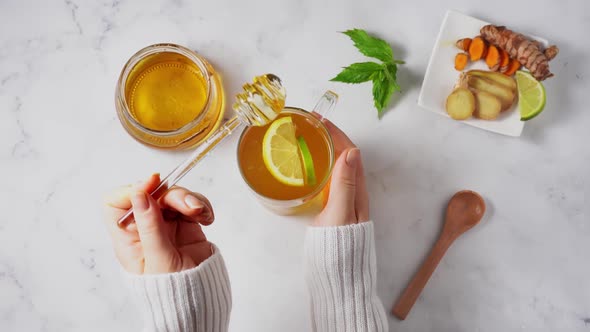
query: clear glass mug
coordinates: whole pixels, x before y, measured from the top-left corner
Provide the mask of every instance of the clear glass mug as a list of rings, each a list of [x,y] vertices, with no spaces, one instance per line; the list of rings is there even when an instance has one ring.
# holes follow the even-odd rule
[[[308,145],[316,168],[317,179],[315,185],[309,188],[291,187],[281,184],[271,175],[262,159],[262,138],[270,124],[263,127],[248,127],[242,133],[238,142],[237,157],[240,174],[250,190],[262,205],[274,212],[281,215],[312,215],[318,212],[325,206],[329,192],[329,185],[332,171],[335,161],[335,151],[331,135],[321,120],[336,104],[338,97],[334,92],[327,91],[320,99],[313,110],[316,116],[303,109],[294,107],[285,107],[277,119],[288,116],[292,118],[295,125],[305,130],[307,134]]]

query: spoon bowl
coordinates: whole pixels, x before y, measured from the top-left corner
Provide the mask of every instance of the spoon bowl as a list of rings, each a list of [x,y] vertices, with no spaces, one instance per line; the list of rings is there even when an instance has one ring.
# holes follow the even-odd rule
[[[455,193],[447,205],[445,220],[445,225],[442,233],[454,234],[458,236],[470,229],[474,226],[479,223],[485,213],[486,207],[484,200],[478,193],[470,190],[465,190]]]

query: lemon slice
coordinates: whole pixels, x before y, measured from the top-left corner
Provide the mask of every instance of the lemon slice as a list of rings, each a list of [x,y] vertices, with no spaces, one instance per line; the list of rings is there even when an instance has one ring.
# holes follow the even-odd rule
[[[521,121],[526,121],[531,119],[541,113],[544,108],[546,100],[545,90],[542,84],[533,77],[530,73],[522,71],[517,71],[515,76],[517,84],[519,100],[519,108],[521,116]]]
[[[301,155],[301,159],[303,163],[305,174],[306,184],[312,186],[316,184],[316,180],[315,169],[313,159],[311,153],[305,140],[301,135],[297,139]]]
[[[265,165],[274,178],[285,185],[294,186],[304,186],[304,172],[302,164],[299,146],[295,133],[295,127],[291,117],[284,117],[273,121],[267,130],[263,138],[262,147],[263,160]]]

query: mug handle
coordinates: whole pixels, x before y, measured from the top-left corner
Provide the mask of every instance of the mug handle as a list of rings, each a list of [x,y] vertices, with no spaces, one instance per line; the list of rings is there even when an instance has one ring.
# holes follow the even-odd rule
[[[337,103],[338,99],[338,95],[334,92],[328,89],[324,94],[318,101],[312,111],[313,112],[318,114],[320,120],[326,117],[334,108]]]

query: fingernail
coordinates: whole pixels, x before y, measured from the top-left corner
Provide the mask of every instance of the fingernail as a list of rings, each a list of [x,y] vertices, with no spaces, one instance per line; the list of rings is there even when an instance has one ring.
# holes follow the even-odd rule
[[[353,167],[354,168],[358,164],[358,160],[360,156],[360,150],[357,148],[353,148],[348,151],[346,158],[346,162],[349,167]]]
[[[189,208],[194,209],[202,209],[204,206],[202,202],[197,198],[191,195],[186,195],[184,199],[185,202]]]
[[[149,202],[148,201],[145,193],[141,191],[136,191],[131,197],[131,202],[134,209],[138,212],[147,210],[149,206]]]
[[[208,209],[207,209],[203,211],[198,218],[198,222],[202,224],[211,224],[214,220],[214,216],[212,211]]]
[[[208,208],[202,213],[203,216],[207,218],[207,220],[212,220],[214,219],[214,215],[213,211]]]

